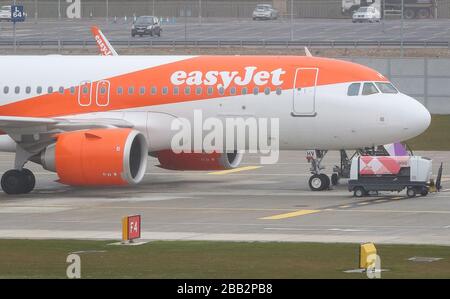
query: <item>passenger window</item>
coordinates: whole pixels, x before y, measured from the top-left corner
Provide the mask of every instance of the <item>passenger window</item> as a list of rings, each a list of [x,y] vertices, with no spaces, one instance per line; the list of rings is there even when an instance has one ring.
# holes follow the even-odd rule
[[[65,89],[63,88],[65,87],[60,87],[59,89],[59,93],[62,94],[64,94]]]
[[[230,90],[230,94],[233,95],[237,94],[236,93],[236,88],[234,87],[233,86]]]
[[[40,86],[39,85],[36,89],[37,94],[41,94],[42,92],[42,87]]]
[[[397,94],[398,92],[398,90],[390,83],[381,82],[377,82],[376,84],[378,88],[379,88],[382,93],[389,94]]]
[[[241,90],[242,95],[247,95],[248,91],[248,89],[249,88],[246,87],[242,88],[242,92]]]
[[[162,93],[163,95],[167,95],[168,93],[168,87],[163,87],[162,89]]]
[[[378,93],[378,91],[374,84],[372,83],[364,83],[363,89],[362,91],[362,95],[370,95]]]
[[[86,86],[84,86],[82,90],[83,95],[84,94],[88,94],[89,90],[90,89]]]
[[[117,94],[119,95],[123,95],[123,88],[122,87],[118,87],[117,90]]]
[[[208,87],[207,90],[208,95],[212,95],[214,90],[213,91],[213,87]]]
[[[220,87],[219,90],[218,89],[220,95],[224,95],[224,91],[225,91],[223,87]]]
[[[179,95],[179,87],[175,86],[173,89],[173,94],[175,95]]]
[[[186,87],[185,90],[185,95],[190,95],[191,91],[191,88],[190,87]]]
[[[259,93],[259,88],[257,87],[255,87],[253,91],[254,96],[255,95],[258,95]]]
[[[278,95],[281,95],[282,93],[282,89],[278,87],[276,90],[276,94]]]
[[[157,93],[157,88],[158,87],[154,86],[151,88],[151,93],[152,95],[156,95]]]
[[[145,87],[141,87],[140,90],[140,95],[145,95],[146,91],[146,88]]]
[[[360,89],[361,83],[353,83],[349,86],[347,94],[349,96],[357,96],[359,95],[359,91]]]
[[[264,91],[265,94],[268,95],[269,95],[271,91],[270,88],[266,87]]]
[[[48,94],[53,93],[53,87],[49,86],[51,87],[48,87],[47,92],[50,93]],[[86,93],[87,93],[87,92],[86,91]]]
[[[73,96],[75,93],[75,87],[71,86],[73,87],[70,87],[70,92]]]
[[[26,87],[26,93],[29,94],[31,93],[31,87],[27,86],[29,87]]]
[[[7,86],[6,85],[3,89],[4,94],[8,94],[9,92],[9,87]]]
[[[202,93],[202,88],[201,87],[197,87],[196,89],[196,93],[197,95],[201,95]]]
[[[129,87],[128,90],[128,94],[130,95],[134,94],[134,87]]]
[[[106,93],[106,86],[105,88],[104,86],[100,88],[100,93],[101,95],[105,95]]]
[[[20,92],[20,87],[16,86],[15,89],[15,94],[19,94]]]

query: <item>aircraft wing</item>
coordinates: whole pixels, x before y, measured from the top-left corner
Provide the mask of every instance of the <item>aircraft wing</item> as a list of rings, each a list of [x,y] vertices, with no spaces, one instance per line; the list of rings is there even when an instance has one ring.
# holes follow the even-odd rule
[[[91,31],[97,44],[99,50],[101,55],[104,56],[118,56],[118,54],[112,46],[101,30],[96,26],[91,26]]]
[[[12,116],[0,116],[0,131],[9,135],[12,139],[25,148],[33,148],[33,151],[39,150],[35,147],[41,148],[40,144],[44,145],[53,142],[55,134],[72,131],[101,128],[132,128],[134,125],[122,119],[102,119],[98,120],[84,119],[58,118],[20,117]]]

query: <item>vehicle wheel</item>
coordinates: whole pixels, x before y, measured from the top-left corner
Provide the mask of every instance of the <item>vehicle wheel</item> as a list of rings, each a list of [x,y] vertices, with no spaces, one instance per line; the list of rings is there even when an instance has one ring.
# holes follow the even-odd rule
[[[309,186],[312,191],[321,191],[326,189],[329,187],[330,181],[327,175],[323,174],[317,175],[318,174],[311,176],[309,180]]]
[[[13,195],[14,194],[19,194],[24,193],[26,184],[26,180],[25,176],[22,171],[17,170],[13,169],[15,170],[10,170],[4,173],[1,179],[1,186],[3,191],[7,194]]]
[[[35,186],[36,180],[34,175],[29,169],[23,168],[22,171],[23,176],[24,174],[25,182],[25,187],[23,191],[23,193],[29,193],[33,190]]]
[[[423,8],[419,10],[417,15],[419,19],[426,19],[430,17],[430,10]]]
[[[407,19],[414,19],[416,15],[415,10],[408,8],[410,9],[406,9],[404,12],[404,18]]]
[[[420,196],[427,196],[429,192],[428,189],[429,188],[424,188],[422,189],[420,194],[422,195]]]
[[[407,188],[407,196],[411,198],[412,198],[416,196],[416,189],[414,188]]]
[[[354,196],[358,198],[364,197],[367,193],[365,189],[363,187],[357,186],[359,187],[355,187],[353,191],[354,191]]]
[[[331,183],[334,187],[335,186],[339,184],[339,179],[340,179],[338,174],[337,173],[333,173],[331,177]]]

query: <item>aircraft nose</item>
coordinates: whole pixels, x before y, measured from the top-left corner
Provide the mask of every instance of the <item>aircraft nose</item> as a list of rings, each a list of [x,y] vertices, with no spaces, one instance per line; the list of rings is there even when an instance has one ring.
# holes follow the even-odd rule
[[[427,108],[414,98],[408,97],[408,108],[405,112],[406,114],[404,119],[405,121],[405,128],[408,132],[413,137],[417,136],[423,133],[429,126],[431,122],[431,117],[430,112],[426,109]]]

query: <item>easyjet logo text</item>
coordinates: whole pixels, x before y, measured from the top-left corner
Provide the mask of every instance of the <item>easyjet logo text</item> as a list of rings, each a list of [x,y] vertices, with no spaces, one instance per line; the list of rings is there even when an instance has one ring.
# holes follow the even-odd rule
[[[210,86],[217,85],[217,87],[226,89],[232,84],[240,86],[245,86],[252,83],[259,86],[270,84],[275,86],[279,86],[283,84],[282,76],[286,73],[282,68],[279,68],[269,72],[264,70],[258,72],[257,67],[250,66],[244,68],[245,72],[241,74],[237,71],[209,71],[205,73],[201,71],[193,71],[188,73],[180,70],[173,73],[170,78],[173,85],[206,85]]]

